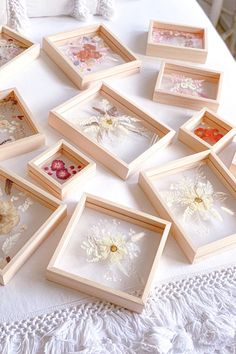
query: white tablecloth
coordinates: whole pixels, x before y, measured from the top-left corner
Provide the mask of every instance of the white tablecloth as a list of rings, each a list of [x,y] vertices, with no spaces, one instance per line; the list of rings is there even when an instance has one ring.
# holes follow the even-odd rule
[[[205,67],[225,71],[220,107],[218,112],[226,119],[235,123],[236,102],[235,97],[236,81],[236,69],[235,62],[224,44],[195,0],[117,0],[117,16],[106,24],[127,46],[140,56],[143,61],[143,67],[140,74],[121,79],[108,79],[109,84],[116,89],[129,97],[155,116],[176,130],[193,115],[193,111],[170,106],[162,105],[152,101],[153,90],[160,64],[158,59],[144,56],[148,26],[151,18],[163,21],[177,22],[192,25],[208,27],[209,43],[209,53]],[[154,210],[137,183],[138,179],[138,173],[125,182],[100,165],[98,165],[96,178],[88,182],[84,187],[73,192],[66,200],[69,210],[69,215],[26,263],[7,286],[0,288],[0,321],[13,321],[51,310],[55,307],[77,302],[87,296],[45,280],[45,269],[66,226],[70,215],[83,192],[89,192],[131,207],[155,214]],[[30,180],[26,173],[26,163],[59,139],[60,135],[48,126],[47,119],[49,110],[77,94],[78,90],[57,66],[42,52],[40,58],[15,76],[0,82],[0,89],[11,87],[17,87],[42,128],[47,138],[45,147],[22,156],[0,163],[5,167]],[[229,251],[212,257],[205,261],[191,266],[171,235],[168,241],[161,260],[155,281],[156,283],[176,276],[183,275],[235,262],[235,250]],[[40,42],[43,36],[85,25],[67,16],[58,18],[44,18],[32,19],[31,38]],[[156,166],[193,152],[177,141],[171,146],[152,157],[143,165],[143,169]],[[92,18],[90,22],[100,22],[101,18]],[[223,155],[223,159],[229,164],[229,157]]]

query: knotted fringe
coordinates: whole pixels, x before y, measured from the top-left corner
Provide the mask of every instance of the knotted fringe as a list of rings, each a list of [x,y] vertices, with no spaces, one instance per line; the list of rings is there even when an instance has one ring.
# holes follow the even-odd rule
[[[7,0],[8,23],[8,26],[19,32],[26,32],[29,27],[29,20],[27,14],[27,9],[26,5],[25,0]]]
[[[236,267],[231,267],[220,271],[215,271],[208,274],[200,275],[173,283],[169,283],[156,288],[151,295],[145,309],[142,314],[135,314],[126,310],[104,302],[95,302],[56,311],[52,313],[24,321],[11,324],[3,323],[0,327],[0,354],[7,354],[104,354],[158,354],[232,354],[236,352]]]

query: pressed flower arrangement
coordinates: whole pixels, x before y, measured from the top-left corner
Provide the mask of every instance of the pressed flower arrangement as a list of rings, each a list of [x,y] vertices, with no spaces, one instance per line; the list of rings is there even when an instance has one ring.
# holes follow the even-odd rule
[[[150,22],[147,42],[146,53],[148,55],[155,56],[168,59],[173,59],[204,63],[206,59],[208,51],[207,40],[207,30],[204,28],[193,27],[181,25],[180,24],[168,23],[151,20]]]
[[[223,74],[220,72],[185,65],[175,64],[167,62],[163,62],[158,75],[156,84],[154,89],[153,100],[165,104],[171,104],[196,110],[200,110],[204,107],[207,107],[215,111],[218,110]]]
[[[201,111],[197,112],[194,116],[181,126],[179,131],[178,138],[184,143],[197,152],[204,151],[202,150],[210,149],[216,152],[220,151],[232,140],[236,133],[235,127],[231,124],[212,111],[204,107]]]
[[[44,38],[43,47],[46,52],[51,58],[68,76],[80,89],[87,88],[91,83],[99,81],[111,76],[123,75],[127,75],[140,71],[141,61],[127,48],[103,25],[99,24],[80,28],[76,30],[58,34]]]
[[[23,36],[9,28],[5,26],[1,26],[0,31],[0,78],[2,79],[7,76],[12,76],[16,72],[27,66],[27,65],[38,57],[40,53],[40,45],[33,42],[27,39]]]
[[[0,284],[4,285],[8,283],[13,276],[38,246],[49,234],[66,214],[66,206],[62,206],[59,201],[31,184],[23,179],[2,169],[0,171]]]
[[[34,120],[31,113],[19,93],[16,89],[9,89],[0,92],[0,159],[3,160],[30,151],[39,147],[44,144],[44,137],[40,129]]]
[[[95,175],[96,167],[95,163],[66,141],[62,139],[58,143],[35,158],[28,163],[28,172],[30,176],[38,182],[55,196],[60,199],[63,199],[70,189],[72,189],[76,186],[82,187],[80,186],[92,176]]]
[[[140,173],[139,183],[149,198],[160,215],[173,223],[172,232],[177,241],[189,260],[192,262],[203,258],[230,246],[236,245],[236,225],[235,212],[236,184],[228,170],[216,155],[206,151],[178,160],[156,169]],[[228,227],[225,228],[226,223]]]
[[[157,266],[169,233],[170,223],[156,217],[109,202],[104,199],[84,194],[75,211],[47,268],[47,278],[51,280],[125,307],[131,310],[139,312],[143,310]]]
[[[105,84],[101,84],[89,89],[49,112],[49,124],[55,128],[75,144],[88,153],[107,167],[124,179],[128,178],[130,174],[135,172],[149,156],[171,142],[175,134],[174,131],[138,107],[133,103],[115,91]]]

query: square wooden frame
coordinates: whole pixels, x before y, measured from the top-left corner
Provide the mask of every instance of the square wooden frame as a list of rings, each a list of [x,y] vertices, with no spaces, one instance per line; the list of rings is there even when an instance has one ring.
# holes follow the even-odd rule
[[[39,43],[35,43],[21,35],[17,32],[13,30],[6,26],[0,26],[0,33],[4,34],[14,39],[18,42],[19,42],[28,48],[11,60],[2,66],[0,68],[0,79],[2,79],[8,76],[12,76],[15,72],[19,71],[24,67],[25,67],[39,56],[40,52],[40,45]]]
[[[96,24],[69,31],[43,38],[43,48],[48,55],[65,73],[74,83],[80,89],[86,89],[91,83],[99,81],[112,76],[126,76],[140,71],[141,61],[124,45],[120,41],[117,37],[113,34],[102,24]],[[97,33],[102,37],[109,46],[112,49],[128,62],[97,72],[84,75],[74,66],[70,59],[59,50],[54,42],[70,39],[81,35]]]
[[[43,145],[44,145],[45,141],[45,137],[42,132],[40,128],[34,119],[31,112],[25,103],[23,99],[19,93],[16,88],[11,88],[0,92],[0,100],[9,95],[13,93],[17,101],[19,106],[22,111],[27,122],[34,132],[34,134],[0,146],[0,160],[8,159],[31,151],[38,148]]]
[[[206,108],[205,108],[198,112],[191,118],[185,123],[181,126],[178,135],[178,139],[182,142],[187,145],[192,149],[197,152],[203,151],[209,149],[217,153],[225,147],[233,138],[236,134],[236,130],[234,126],[228,122],[224,120],[218,115],[214,112]],[[194,134],[193,129],[203,121],[207,122],[206,123],[210,122],[209,125],[214,128],[219,128],[223,131],[225,135],[217,142],[213,145],[210,144]]]
[[[64,140],[62,138],[61,140],[29,162],[28,163],[28,174],[45,188],[52,194],[59,199],[63,199],[68,191],[77,185],[82,183],[88,180],[91,176],[95,175],[96,169],[96,164],[86,156],[73,146]],[[73,176],[62,184],[58,182],[46,173],[38,166],[51,157],[56,154],[64,151],[65,156],[69,157],[73,162],[77,160],[82,162],[85,166],[80,172]]]
[[[18,176],[12,172],[1,168],[0,171],[0,175],[2,178],[11,180],[15,184],[19,190],[25,191],[30,194],[35,198],[42,204],[54,211],[50,217],[45,221],[37,231],[37,232],[32,235],[24,245],[14,256],[8,264],[2,269],[0,269],[0,284],[6,285],[20,268],[46,238],[57,226],[63,219],[67,213],[67,209],[66,205],[61,204],[61,202],[57,199],[45,192],[28,181]]]
[[[226,249],[231,249],[233,246],[236,247],[236,233],[219,240],[212,242],[200,247],[193,246],[192,242],[182,227],[181,224],[166,205],[160,194],[156,189],[152,181],[161,177],[166,176],[193,168],[201,161],[205,161],[207,164],[214,172],[222,183],[236,199],[236,180],[216,155],[209,150],[176,160],[161,167],[143,172],[140,173],[139,178],[139,184],[161,217],[172,222],[172,233],[180,247],[181,247],[186,256],[191,263],[205,258],[208,256]]]
[[[88,194],[84,194],[81,199],[76,208],[62,237],[50,262],[47,269],[47,279],[100,298],[107,301],[112,302],[118,305],[137,312],[141,312],[143,309],[149,293],[151,285],[157,266],[159,260],[163,252],[167,239],[171,225],[171,223],[151,215],[125,207],[115,203]],[[107,286],[102,285],[96,282],[68,272],[60,269],[56,267],[56,263],[59,258],[68,244],[73,231],[77,224],[80,217],[86,207],[107,214],[143,227],[162,234],[161,240],[154,259],[146,284],[144,288],[142,297],[129,294],[124,291],[113,289]]]
[[[164,104],[177,106],[189,108],[195,110],[199,110],[203,108],[203,107],[207,107],[215,111],[217,111],[220,102],[221,86],[222,86],[223,74],[222,72],[215,71],[191,66],[176,64],[169,62],[162,62],[157,78],[156,84],[154,90],[153,96],[153,100]],[[207,79],[217,83],[217,95],[216,99],[212,99],[177,93],[171,92],[167,90],[161,88],[163,76],[166,71],[173,72],[180,72],[183,74],[189,74],[197,79]]]
[[[172,140],[176,132],[163,123],[158,122],[155,118],[141,109],[134,103],[118,93],[107,85],[103,83],[87,90],[85,92],[81,93],[68,101],[49,112],[49,125],[50,125],[78,146],[115,173],[123,179],[127,179],[129,175],[135,172],[146,159],[161,148],[167,146]],[[136,158],[130,163],[125,162],[91,139],[80,130],[73,124],[67,121],[62,115],[63,112],[77,104],[79,104],[100,92],[105,97],[115,102],[119,106],[125,106],[126,109],[133,114],[137,115],[153,128],[154,128],[164,135],[148,149]]]
[[[186,26],[181,24],[163,22],[152,20],[150,22],[147,43],[146,51],[146,55],[154,56],[162,58],[181,60],[201,63],[205,63],[207,56],[208,52],[207,37],[207,28],[202,28]],[[153,28],[167,29],[171,30],[182,31],[190,33],[202,33],[204,47],[202,48],[181,47],[181,46],[167,44],[161,43],[156,43],[152,40],[152,36]]]

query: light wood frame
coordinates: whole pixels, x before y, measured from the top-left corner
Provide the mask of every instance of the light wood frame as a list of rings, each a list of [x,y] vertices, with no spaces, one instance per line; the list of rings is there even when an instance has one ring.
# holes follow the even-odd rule
[[[36,233],[32,235],[24,245],[14,256],[8,264],[2,269],[0,269],[0,284],[6,285],[20,268],[46,238],[57,226],[63,219],[67,213],[67,209],[66,205],[61,204],[60,201],[32,184],[28,181],[22,178],[10,171],[0,168],[0,179],[8,179],[14,183],[18,189],[24,192],[29,193],[32,197],[36,198],[38,202],[47,207],[53,210],[53,212],[47,220],[41,226]]]
[[[201,63],[205,63],[207,56],[208,52],[207,35],[207,28],[191,27],[180,24],[163,22],[152,20],[150,22],[147,43],[146,50],[146,54],[152,56],[169,59],[173,59]],[[198,48],[184,47],[162,43],[155,43],[152,38],[152,33],[154,28],[170,30],[177,31],[181,31],[194,34],[202,34],[203,44],[203,48]]]
[[[131,209],[88,194],[84,194],[77,206],[63,235],[51,260],[47,268],[47,279],[69,287],[86,293],[90,295],[95,296],[107,301],[112,302],[118,305],[137,312],[141,312],[143,309],[148,296],[153,278],[155,274],[158,262],[163,252],[167,239],[171,225],[169,222],[142,212]],[[78,223],[78,221],[85,208],[89,208],[118,218],[132,223],[158,233],[162,234],[160,243],[156,252],[152,266],[141,297],[129,294],[124,291],[117,290],[82,277],[60,269],[57,267],[56,263],[63,253],[69,242],[74,229]]]
[[[28,174],[45,188],[52,194],[57,198],[62,199],[65,197],[69,190],[78,185],[79,186],[85,182],[91,177],[95,175],[96,169],[96,164],[90,159],[73,146],[64,140],[62,138],[61,140],[28,163]],[[63,183],[62,184],[58,182],[46,173],[39,165],[43,164],[47,160],[54,156],[58,156],[62,154],[68,157],[74,164],[82,163],[85,167],[80,171]]]
[[[50,111],[49,116],[49,125],[50,125],[57,130],[71,141],[96,159],[123,179],[126,179],[140,167],[145,160],[155,152],[171,143],[172,140],[176,132],[163,123],[158,122],[154,117],[140,108],[134,103],[103,83],[94,87],[89,89]],[[70,108],[94,97],[99,94],[101,94],[116,105],[116,106],[121,107],[127,111],[127,114],[138,116],[142,120],[150,127],[158,132],[161,137],[157,142],[130,163],[126,163],[115,155],[109,152],[110,151],[91,139],[74,125],[63,117],[63,112]]]
[[[97,24],[88,26],[50,36],[43,39],[43,49],[48,55],[65,73],[74,83],[80,89],[85,89],[92,83],[114,76],[126,76],[140,71],[141,61],[113,34],[102,24]],[[55,42],[68,40],[83,35],[93,34],[98,33],[102,37],[106,44],[123,58],[126,62],[122,64],[103,70],[94,73],[83,75],[73,64],[70,59],[59,50],[55,44]]]
[[[169,62],[162,62],[154,90],[153,96],[153,100],[164,104],[168,104],[183,107],[189,108],[195,110],[199,110],[205,107],[217,111],[220,101],[221,89],[223,77],[223,73],[221,72],[191,66],[176,64]],[[161,85],[163,77],[166,72],[168,73],[172,72],[176,72],[185,75],[190,75],[196,79],[202,80],[206,79],[217,84],[217,93],[215,99],[206,98],[195,96],[177,93],[171,92],[167,90],[161,88]]]
[[[25,103],[23,99],[19,93],[16,88],[11,88],[0,92],[0,100],[12,94],[15,99],[16,99],[18,104],[24,115],[24,118],[32,129],[34,133],[33,135],[16,140],[0,146],[0,160],[8,159],[31,151],[38,148],[43,145],[44,145],[45,141],[45,137],[42,132],[40,128],[34,119],[31,112]]]
[[[21,35],[17,32],[13,30],[6,26],[0,26],[0,33],[9,37],[20,43],[22,45],[27,48],[24,51],[8,62],[0,67],[0,79],[3,79],[8,76],[13,76],[18,70],[18,72],[23,68],[25,67],[38,57],[40,53],[40,45],[39,43],[35,43]]]
[[[200,112],[197,112],[194,116],[181,126],[178,135],[178,139],[182,142],[187,145],[192,149],[197,152],[203,151],[209,149],[217,153],[223,149],[234,137],[236,135],[236,131],[235,126],[226,121],[214,112],[204,107]],[[225,134],[219,141],[212,145],[202,139],[195,134],[194,133],[194,128],[201,124],[202,121],[208,124],[213,128],[218,128]]]
[[[161,167],[143,172],[140,173],[139,178],[139,184],[161,217],[172,222],[172,234],[190,262],[192,263],[196,261],[201,260],[209,256],[227,249],[232,249],[232,247],[236,247],[236,233],[219,240],[212,242],[200,247],[196,247],[193,245],[191,240],[182,227],[180,221],[176,219],[176,218],[167,206],[160,194],[154,186],[153,181],[163,177],[193,168],[204,160],[207,164],[233,196],[236,198],[236,180],[218,157],[213,153],[208,150],[193,155],[176,160]]]

